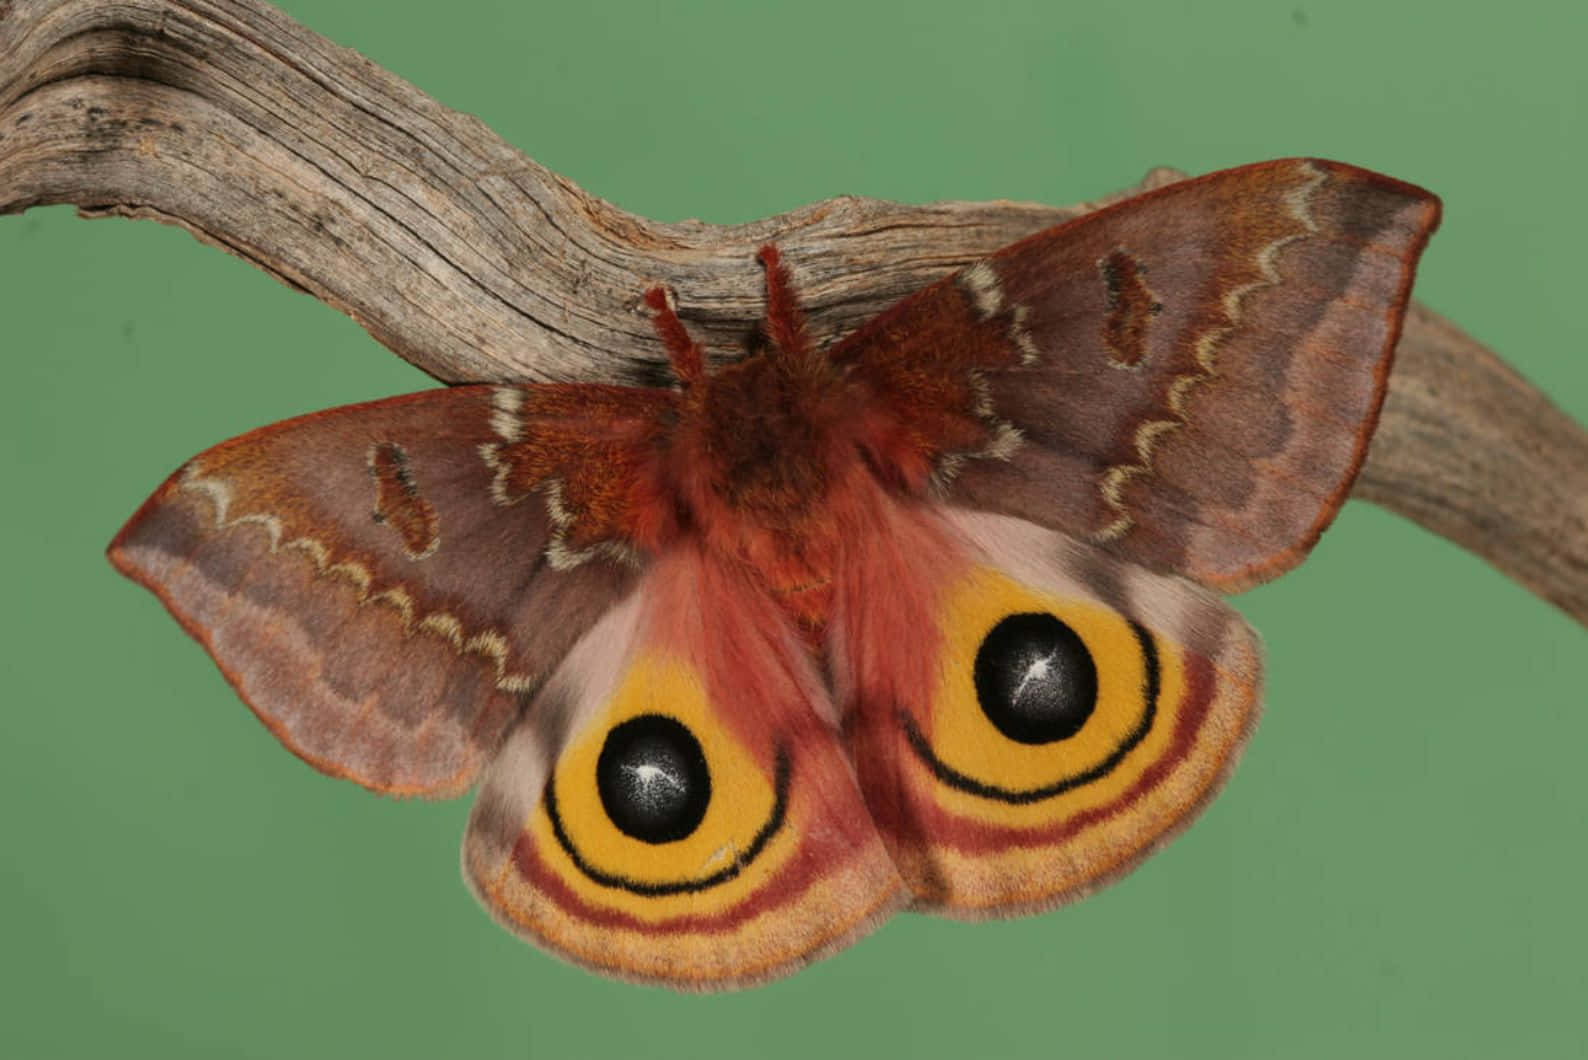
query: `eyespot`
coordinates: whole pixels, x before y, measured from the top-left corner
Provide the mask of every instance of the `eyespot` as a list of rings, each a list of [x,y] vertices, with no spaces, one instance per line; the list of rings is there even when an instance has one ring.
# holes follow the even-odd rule
[[[600,798],[608,817],[623,833],[647,843],[658,844],[678,841],[693,833],[703,819],[711,797],[710,775],[701,745],[685,725],[663,714],[644,714],[626,720],[609,731],[596,765],[596,777]]]
[[[619,893],[638,899],[649,913],[680,912],[666,903],[670,896],[687,907],[689,896],[724,886],[758,863],[784,827],[793,770],[792,754],[778,745],[747,746],[714,710],[696,671],[681,660],[647,654],[627,669],[604,708],[563,751],[547,784],[536,829],[564,854],[565,878],[610,902]]]
[[[1093,786],[1113,774],[1151,730],[1160,697],[1160,660],[1155,641],[1146,630],[1098,601],[1030,589],[991,569],[981,568],[947,594],[939,621],[944,636],[941,677],[925,711],[905,711],[899,718],[906,741],[942,787],[975,805],[1029,806],[1040,817],[1039,805]]]
[[[1024,532],[988,538],[1010,552],[1014,571],[970,563],[937,590],[924,648],[929,665],[901,669],[902,676],[864,674],[853,704],[850,743],[872,813],[918,909],[972,916],[1041,908],[1081,894],[1123,873],[1168,837],[1206,802],[1256,717],[1258,661],[1256,639],[1233,612],[1185,582],[1122,564],[1037,528]],[[885,612],[851,625],[854,658],[893,629]]]
[[[1046,744],[1069,738],[1079,732],[1093,712],[1098,696],[1097,669],[1089,651],[1074,630],[1050,613],[1019,613],[1004,618],[983,638],[974,663],[973,678],[977,699],[985,716],[1009,739],[1028,745]]]

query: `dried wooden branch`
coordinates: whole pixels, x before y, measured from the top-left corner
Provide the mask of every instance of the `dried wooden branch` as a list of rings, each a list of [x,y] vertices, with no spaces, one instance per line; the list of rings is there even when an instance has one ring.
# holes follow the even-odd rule
[[[716,349],[735,349],[762,306],[755,247],[774,239],[796,272],[817,338],[832,339],[904,294],[987,252],[1084,209],[1007,203],[910,204],[842,197],[748,225],[660,224],[625,213],[536,164],[472,117],[452,111],[350,50],[333,45],[258,0],[0,0],[0,213],[48,203],[76,203],[84,215],[147,217],[176,224],[347,313],[392,350],[441,380],[570,379],[653,381],[663,360],[637,296],[657,280],[677,290],[687,323]],[[1588,434],[1478,343],[1426,308],[1414,306],[1400,348],[1386,409],[1357,492],[1461,544],[1584,623],[1588,623]],[[1141,187],[1177,179],[1159,169]]]

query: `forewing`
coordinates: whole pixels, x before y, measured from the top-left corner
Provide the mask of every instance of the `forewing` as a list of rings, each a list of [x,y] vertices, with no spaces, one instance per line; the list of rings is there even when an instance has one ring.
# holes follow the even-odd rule
[[[634,595],[588,633],[541,691],[485,775],[464,843],[464,873],[482,903],[509,929],[575,962],[609,974],[689,989],[723,989],[785,974],[867,932],[908,898],[865,808],[840,745],[831,701],[787,617],[742,575],[688,547],[658,558]]]
[[[186,464],[151,497],[114,540],[108,554],[118,569],[153,591],[212,656],[243,699],[288,748],[323,771],[389,794],[447,796],[467,790],[531,692],[584,631],[633,584],[635,547],[654,507],[643,489],[658,421],[672,399],[666,392],[583,386],[473,386],[436,390],[323,412],[270,426],[218,445]]]
[[[920,908],[962,918],[1035,911],[1078,897],[1123,874],[1190,822],[1226,777],[1258,714],[1260,656],[1255,636],[1235,612],[1191,582],[1150,572],[1062,535],[1005,515],[903,508],[892,518],[891,542],[857,554],[840,579],[833,657],[856,768],[873,818]]]
[[[1339,163],[1298,159],[1257,164],[1178,183],[1036,234],[897,305],[835,348],[875,409],[869,432],[874,460],[919,489],[931,484],[951,503],[1009,514],[1109,546],[1116,554],[1232,592],[1288,570],[1311,548],[1346,496],[1378,416],[1416,262],[1439,217],[1439,201],[1421,189]]]

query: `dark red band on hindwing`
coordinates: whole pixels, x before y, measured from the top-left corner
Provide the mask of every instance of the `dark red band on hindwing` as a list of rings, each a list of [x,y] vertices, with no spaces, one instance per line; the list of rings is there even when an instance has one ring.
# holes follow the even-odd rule
[[[1019,845],[1058,844],[1090,828],[1116,818],[1158,787],[1171,772],[1183,764],[1207,718],[1217,686],[1212,665],[1200,656],[1186,656],[1185,687],[1171,741],[1166,751],[1149,766],[1127,792],[1101,807],[1086,810],[1042,828],[1023,828],[989,824],[953,813],[932,800],[924,798],[911,802],[909,832],[921,821],[936,843],[969,853],[998,853]],[[885,835],[899,835],[900,817],[889,823],[879,818],[878,825]]]
[[[686,915],[658,921],[636,917],[617,908],[591,903],[567,884],[565,875],[548,866],[527,835],[520,837],[513,847],[512,865],[524,882],[561,907],[567,914],[595,925],[657,932],[662,934],[730,932],[769,910],[774,910],[796,899],[828,872],[841,868],[862,847],[866,834],[848,836],[823,830],[814,836],[802,836],[790,862],[803,868],[798,871],[783,872],[772,877],[746,900],[711,913]]]

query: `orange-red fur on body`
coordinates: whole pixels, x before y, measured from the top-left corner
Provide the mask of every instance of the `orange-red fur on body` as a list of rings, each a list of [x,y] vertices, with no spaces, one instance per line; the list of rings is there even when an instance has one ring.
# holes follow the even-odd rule
[[[661,550],[691,539],[741,564],[807,634],[815,638],[830,620],[835,572],[843,545],[875,532],[876,509],[883,499],[883,485],[867,464],[865,454],[878,454],[888,467],[908,464],[909,436],[869,414],[864,390],[819,351],[808,350],[786,274],[769,247],[762,256],[769,260],[768,333],[775,345],[764,353],[693,379],[685,373],[693,348],[664,299],[651,298],[658,326],[686,389],[662,447],[666,453],[650,491],[669,500],[680,516],[674,538],[655,541]]]

